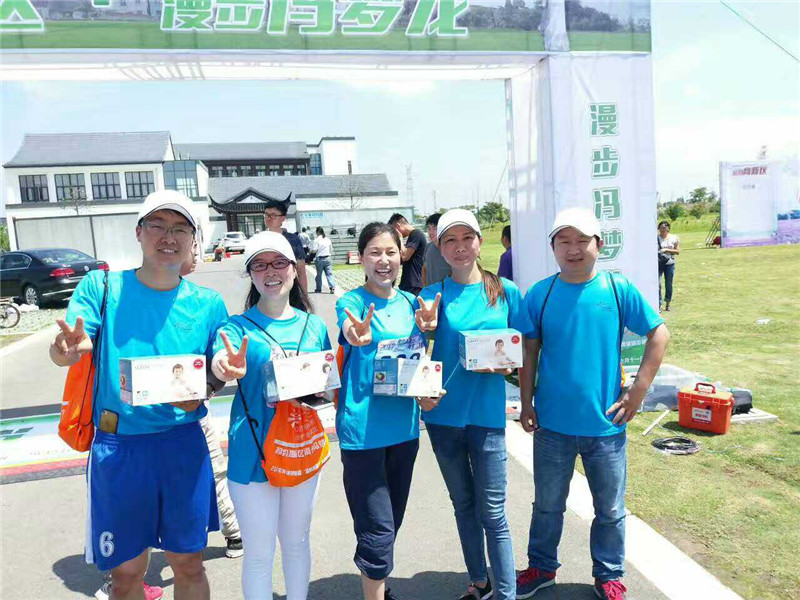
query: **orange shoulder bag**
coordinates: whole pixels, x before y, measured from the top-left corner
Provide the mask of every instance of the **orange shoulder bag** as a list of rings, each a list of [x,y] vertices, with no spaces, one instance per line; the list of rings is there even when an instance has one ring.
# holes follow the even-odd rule
[[[100,323],[95,334],[92,352],[84,354],[78,362],[70,367],[67,376],[62,401],[62,406],[58,430],[58,434],[72,449],[83,452],[90,450],[94,435],[93,412],[93,399],[97,376],[96,366],[100,356],[103,328],[108,297],[108,271],[104,277],[104,290],[100,313]]]

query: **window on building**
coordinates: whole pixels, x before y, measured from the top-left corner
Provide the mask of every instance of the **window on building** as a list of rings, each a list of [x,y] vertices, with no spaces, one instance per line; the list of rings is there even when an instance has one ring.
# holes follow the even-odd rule
[[[225,166],[225,177],[238,177],[238,172],[237,168],[234,164],[233,166]]]
[[[266,176],[267,174],[267,166],[265,165],[256,165],[255,168],[255,175],[260,177],[262,176]]]
[[[166,189],[175,190],[181,192],[190,197],[195,197],[199,196],[197,177],[197,165],[196,161],[172,161],[164,163],[164,177]]]
[[[47,175],[19,175],[21,198],[22,203],[35,202],[49,202],[49,194],[47,184]]]
[[[142,172],[126,172],[125,175],[127,199],[143,199],[149,194],[155,191],[154,180],[154,174],[150,171]]]
[[[212,166],[211,168],[210,177],[216,178],[224,176],[223,171],[223,167],[221,166]]]
[[[74,174],[55,174],[55,181],[57,200],[60,202],[86,199],[86,190],[84,174],[80,173]]]
[[[293,171],[294,165],[289,164],[289,165],[283,165],[282,168],[282,175],[289,176],[293,174]]]
[[[248,177],[252,175],[252,166],[250,165],[242,165],[240,168],[241,176],[244,177]]]
[[[318,153],[314,153],[310,155],[310,175],[322,175],[321,155]]]
[[[92,195],[95,200],[118,199],[122,198],[118,172],[111,173],[91,173]]]
[[[279,176],[280,174],[280,166],[278,165],[270,165],[269,168],[269,175],[272,176]]]

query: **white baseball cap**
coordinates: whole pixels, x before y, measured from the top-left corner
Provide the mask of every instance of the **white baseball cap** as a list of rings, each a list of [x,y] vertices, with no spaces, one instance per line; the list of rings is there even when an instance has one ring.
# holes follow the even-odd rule
[[[171,210],[179,213],[185,217],[196,231],[198,228],[196,221],[193,215],[193,210],[192,201],[185,195],[179,192],[171,190],[159,190],[148,195],[141,206],[138,215],[137,221],[141,221],[152,213],[159,210]]]
[[[462,225],[472,229],[480,238],[481,234],[480,227],[476,218],[472,212],[465,209],[451,209],[444,213],[441,217],[437,225],[437,235],[440,240],[448,228],[455,226]]]
[[[245,258],[245,268],[259,254],[270,251],[278,253],[291,262],[295,264],[296,260],[291,245],[282,233],[268,231],[264,231],[257,234],[246,241],[244,254]]]
[[[576,207],[572,207],[560,211],[556,216],[548,237],[552,240],[557,233],[563,229],[570,227],[574,228],[584,235],[591,237],[596,236],[600,239],[601,235],[600,225],[593,211],[587,208]]]

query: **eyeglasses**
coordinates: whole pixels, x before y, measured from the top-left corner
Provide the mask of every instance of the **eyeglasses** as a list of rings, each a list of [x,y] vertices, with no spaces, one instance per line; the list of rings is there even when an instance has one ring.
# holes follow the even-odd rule
[[[147,221],[143,221],[142,224],[145,228],[150,230],[157,235],[164,236],[170,233],[175,239],[187,240],[194,235],[194,231],[190,226],[180,225],[169,227],[161,223]]]
[[[266,220],[270,220],[284,217],[286,216],[280,213],[265,213],[264,215]]]
[[[262,272],[267,270],[270,266],[274,269],[280,271],[286,269],[292,262],[284,258],[280,258],[270,262],[262,261],[254,262],[249,265],[249,270],[253,272]]]

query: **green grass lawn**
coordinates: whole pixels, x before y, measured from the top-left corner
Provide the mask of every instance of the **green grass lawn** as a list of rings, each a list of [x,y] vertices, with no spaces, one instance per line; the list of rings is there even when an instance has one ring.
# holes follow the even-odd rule
[[[663,314],[672,335],[666,361],[705,374],[713,380],[753,390],[755,406],[779,416],[777,424],[733,426],[726,436],[708,436],[680,429],[675,412],[645,439],[640,435],[656,414],[641,414],[630,426],[628,506],[630,510],[648,522],[746,598],[775,600],[800,597],[800,572],[795,561],[800,552],[800,405],[797,400],[800,347],[800,275],[800,246],[781,246],[707,250],[703,244],[708,227],[698,226],[698,231],[682,233],[679,221],[672,228],[681,238],[682,251],[677,261],[672,312]],[[654,437],[682,434],[701,442],[702,452],[692,457],[670,457],[656,453],[649,444]],[[770,318],[767,325],[756,325],[757,319]]]

